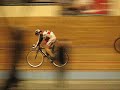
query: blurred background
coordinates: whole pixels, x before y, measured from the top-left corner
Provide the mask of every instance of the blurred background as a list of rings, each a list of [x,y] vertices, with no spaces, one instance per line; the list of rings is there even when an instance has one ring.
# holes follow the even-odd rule
[[[20,81],[17,87],[13,85],[12,90],[20,89],[18,90],[49,90],[47,89],[56,90],[99,90],[120,90],[120,54],[115,51],[113,46],[115,39],[120,36],[120,29],[119,31],[120,23],[120,0],[1,0],[0,3],[0,82],[0,86],[1,90],[3,86],[9,85],[11,79],[7,79],[10,77],[14,77],[14,80]],[[26,57],[31,48],[34,43],[36,43],[38,38],[34,34],[35,30],[39,28],[43,30],[50,30],[54,32],[58,40],[64,41],[69,47],[69,63],[63,68],[58,68],[54,66],[47,60],[44,61],[43,65],[37,68],[33,68],[28,65],[26,61]],[[12,72],[17,72],[16,76],[13,75]],[[8,90],[7,88],[3,90]],[[22,37],[24,38],[17,38]]]

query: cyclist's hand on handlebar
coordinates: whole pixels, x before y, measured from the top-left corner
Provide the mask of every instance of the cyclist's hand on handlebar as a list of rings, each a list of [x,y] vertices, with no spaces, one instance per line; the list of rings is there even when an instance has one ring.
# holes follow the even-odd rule
[[[33,49],[37,47],[36,46],[34,43],[32,47]]]

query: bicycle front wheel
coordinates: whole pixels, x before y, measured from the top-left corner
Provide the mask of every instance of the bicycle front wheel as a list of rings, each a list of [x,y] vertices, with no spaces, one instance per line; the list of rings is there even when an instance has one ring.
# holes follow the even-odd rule
[[[120,38],[117,38],[114,43],[114,48],[119,54],[120,52]]]
[[[39,51],[33,50],[35,51],[30,51],[27,56],[27,63],[32,67],[36,67],[34,68],[41,66],[44,60],[43,56]]]

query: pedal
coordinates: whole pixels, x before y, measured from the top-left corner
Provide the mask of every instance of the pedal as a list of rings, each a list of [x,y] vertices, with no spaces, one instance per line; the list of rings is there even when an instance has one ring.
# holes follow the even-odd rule
[[[55,57],[50,57],[51,64],[52,63],[55,61]]]

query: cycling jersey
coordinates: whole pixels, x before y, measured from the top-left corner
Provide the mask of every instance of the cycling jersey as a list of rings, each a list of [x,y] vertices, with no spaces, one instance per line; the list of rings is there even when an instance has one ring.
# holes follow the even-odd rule
[[[47,30],[43,32],[43,37],[46,42],[46,45],[50,46],[56,41],[56,37],[53,32],[52,32],[48,30]]]
[[[43,32],[43,38],[50,38],[48,39],[53,38],[55,37],[54,33],[48,30],[44,31]]]
[[[43,32],[43,33],[39,35],[37,45],[39,45],[43,39],[44,40],[46,41],[46,45],[50,47],[51,47],[52,44],[55,43],[56,39],[56,37],[54,33],[48,30],[44,31]]]

